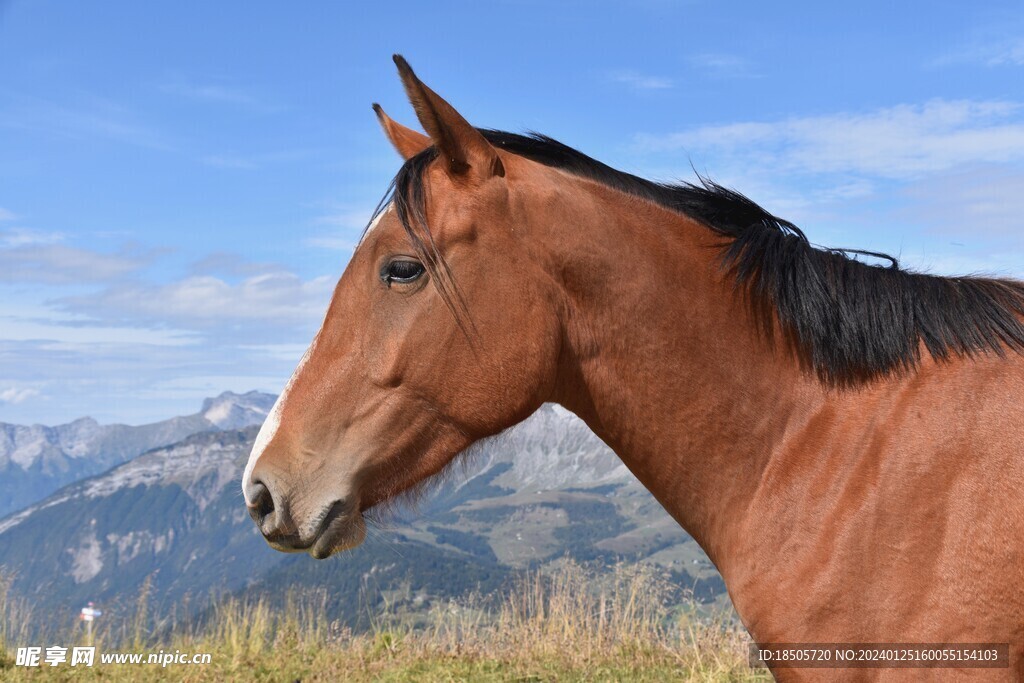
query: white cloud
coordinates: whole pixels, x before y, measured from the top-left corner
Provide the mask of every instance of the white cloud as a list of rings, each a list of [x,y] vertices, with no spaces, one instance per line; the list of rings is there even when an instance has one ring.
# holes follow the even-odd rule
[[[16,341],[0,339],[0,389],[32,387],[38,389],[40,398],[19,404],[3,404],[2,418],[4,422],[59,424],[87,415],[104,422],[143,423],[196,412],[203,398],[231,389],[240,392],[256,389],[279,391],[294,369],[297,359],[210,340],[186,345],[154,345],[127,341],[76,343],[41,341]]]
[[[721,53],[701,53],[688,57],[688,63],[705,74],[722,77],[748,77],[752,75],[748,61],[736,55]]]
[[[627,69],[611,71],[608,75],[610,79],[614,82],[626,85],[637,90],[654,90],[669,89],[674,86],[673,80],[666,77],[644,74],[634,70]]]
[[[933,101],[865,111],[704,126],[669,135],[640,135],[634,148],[646,169],[657,169],[659,178],[691,176],[687,156],[705,175],[741,191],[776,214],[794,221],[818,244],[884,251],[898,256],[905,265],[942,274],[983,272],[1020,277],[1024,272],[1024,237],[1019,227],[1024,204],[1024,103],[1000,101]]]
[[[1024,122],[1020,115],[1024,107],[1021,103],[998,101],[962,101],[933,100],[922,105],[901,105],[864,113],[841,113],[810,117],[796,117],[774,122],[748,122],[706,126],[668,135],[639,135],[636,140],[639,151],[652,152],[684,149],[728,162],[755,163],[778,170],[817,173],[851,173],[895,179],[910,179],[972,163],[1004,163],[1024,161]]]
[[[17,219],[16,215],[12,212],[0,206],[0,222],[7,221],[11,221]]]
[[[904,218],[928,225],[934,230],[971,244],[980,232],[990,238],[1003,240],[1005,246],[1013,246],[1006,255],[1024,267],[1020,256],[1024,251],[1024,235],[1021,218],[1024,214],[1024,169],[999,166],[990,167],[978,166],[926,178],[908,185],[900,192],[912,202],[911,208],[904,210]]]
[[[214,252],[190,265],[191,273],[201,275],[228,275],[234,277],[250,276],[278,272],[283,269],[280,265],[269,263],[256,263],[248,261],[238,254],[231,252]]]
[[[63,233],[53,232],[46,232],[16,227],[0,232],[0,248],[19,247],[29,245],[39,245],[52,244],[62,241],[64,237]]]
[[[1024,27],[1019,19],[1014,18],[1008,21],[978,28],[972,31],[968,40],[934,60],[931,65],[940,67],[961,64],[991,67],[1011,67],[1024,65]]]
[[[992,45],[980,50],[975,53],[979,61],[988,66],[1002,66],[1006,65],[1019,66],[1024,65],[1024,37],[1020,37]]]
[[[27,400],[40,394],[38,390],[30,388],[24,388],[10,387],[0,391],[0,402],[11,404],[20,404]]]
[[[245,325],[247,329],[256,326],[310,325],[322,320],[336,278],[324,276],[305,281],[291,272],[277,271],[248,277],[235,284],[211,275],[193,275],[168,284],[128,283],[108,288],[98,293],[64,298],[57,302],[64,310],[110,324],[128,324],[142,326],[157,326],[172,325],[187,329],[213,331]]]
[[[49,318],[27,318],[9,315],[0,315],[0,338],[4,341],[42,341],[77,348],[84,345],[129,344],[164,346],[178,346],[196,343],[196,335],[183,330],[163,330],[141,329],[135,327],[89,324],[82,320],[57,316]]]
[[[139,269],[146,264],[147,258],[125,254],[108,254],[59,244],[47,243],[47,239],[39,239],[39,233],[7,232],[4,237],[5,248],[0,248],[0,282],[26,282],[50,284],[76,284],[90,282],[109,282]],[[51,234],[51,242],[60,238]]]

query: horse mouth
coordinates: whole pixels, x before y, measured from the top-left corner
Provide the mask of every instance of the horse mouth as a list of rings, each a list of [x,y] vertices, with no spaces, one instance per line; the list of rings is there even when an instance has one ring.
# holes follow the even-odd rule
[[[331,505],[318,527],[318,532],[305,550],[315,559],[324,559],[338,552],[356,547],[362,543],[366,534],[365,522],[361,513],[357,507],[338,501]]]

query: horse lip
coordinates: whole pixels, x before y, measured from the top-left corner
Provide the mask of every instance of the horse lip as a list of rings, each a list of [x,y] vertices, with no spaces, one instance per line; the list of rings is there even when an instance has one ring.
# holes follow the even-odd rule
[[[285,534],[279,534],[266,538],[269,545],[276,550],[287,553],[308,552],[318,559],[323,559],[330,555],[333,542],[339,534],[345,528],[345,524],[334,524],[340,520],[345,521],[351,521],[350,513],[355,512],[356,508],[342,500],[338,500],[331,504],[317,524],[315,533],[309,539],[303,539],[301,534],[295,531]]]
[[[312,545],[313,541],[307,543],[303,543],[297,534],[289,534],[289,535],[266,539],[268,544],[274,549],[280,552],[291,553],[304,552]]]
[[[347,501],[338,500],[331,505],[318,525],[316,534],[303,550],[308,550],[309,554],[316,559],[324,559],[332,554],[335,542],[346,530],[353,520],[353,515],[358,508]]]

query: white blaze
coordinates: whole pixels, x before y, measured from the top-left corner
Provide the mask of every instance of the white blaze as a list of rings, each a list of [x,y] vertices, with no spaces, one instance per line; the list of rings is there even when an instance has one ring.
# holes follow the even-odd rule
[[[280,427],[281,417],[287,398],[293,385],[307,362],[317,342],[317,338],[315,338],[299,362],[291,377],[272,407],[258,434],[248,460],[243,476],[243,496],[247,504],[252,504],[247,495],[246,485],[261,455],[272,440]]]

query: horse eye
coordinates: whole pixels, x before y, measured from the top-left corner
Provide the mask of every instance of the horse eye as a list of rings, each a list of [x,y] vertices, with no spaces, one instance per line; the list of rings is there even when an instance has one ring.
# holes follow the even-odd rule
[[[402,283],[409,283],[418,279],[425,271],[424,267],[420,262],[409,260],[395,260],[389,262],[382,271],[381,276],[382,281],[389,285],[393,282]]]

